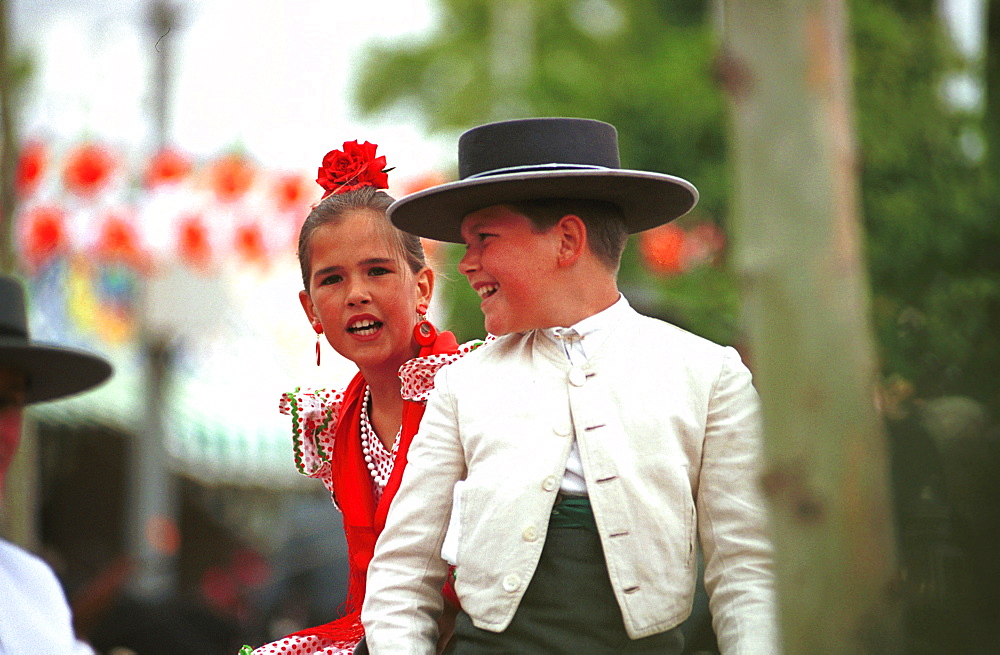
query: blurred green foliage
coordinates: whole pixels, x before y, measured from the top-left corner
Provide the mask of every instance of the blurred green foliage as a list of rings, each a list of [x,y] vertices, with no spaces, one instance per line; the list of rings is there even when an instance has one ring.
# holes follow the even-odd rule
[[[726,155],[726,102],[713,73],[720,41],[712,3],[702,0],[441,0],[439,27],[420,41],[372,44],[364,55],[363,76],[356,82],[356,99],[363,112],[376,113],[402,107],[433,132],[457,132],[487,121],[530,116],[583,116],[608,121],[618,127],[623,166],[667,172],[694,181],[702,199],[688,221],[713,221],[725,228],[729,189]],[[885,374],[913,381],[920,396],[962,393],[1000,408],[1000,344],[996,327],[1000,322],[1000,227],[996,176],[963,150],[963,135],[982,133],[982,113],[958,113],[942,102],[942,77],[958,65],[932,0],[851,0],[850,7],[862,204],[873,293],[873,318]],[[724,267],[703,266],[676,276],[656,276],[645,269],[633,243],[625,254],[620,279],[622,289],[639,310],[663,317],[719,342],[740,341],[737,284]],[[444,287],[454,310],[448,323],[464,338],[483,334],[477,299],[459,280]],[[448,247],[446,270],[452,272],[460,251]]]
[[[980,114],[953,110],[943,98],[941,81],[960,66],[938,19],[937,2],[908,0],[881,2],[856,0],[851,3],[855,62],[856,120],[860,145],[862,195],[873,296],[874,323],[886,374],[896,374],[914,383],[920,397],[961,393],[986,402],[995,410],[1000,404],[1000,344],[996,327],[1000,318],[1000,207],[997,183],[986,162],[969,156],[963,147],[963,139],[983,133]],[[987,145],[988,157],[997,149]]]

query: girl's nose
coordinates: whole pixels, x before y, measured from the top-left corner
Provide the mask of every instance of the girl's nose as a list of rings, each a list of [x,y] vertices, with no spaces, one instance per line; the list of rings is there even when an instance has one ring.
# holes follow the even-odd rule
[[[364,283],[359,281],[360,282],[351,282],[347,296],[347,303],[350,305],[362,305],[370,303],[371,297]]]

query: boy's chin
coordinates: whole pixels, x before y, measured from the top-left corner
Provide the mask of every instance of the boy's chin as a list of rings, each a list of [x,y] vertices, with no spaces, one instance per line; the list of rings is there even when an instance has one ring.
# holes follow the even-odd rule
[[[488,316],[484,322],[484,326],[487,333],[498,337],[508,334],[525,332],[535,328],[531,325],[496,319],[491,320]]]
[[[510,325],[505,321],[495,319],[492,319],[488,315],[484,321],[484,327],[487,333],[498,337],[512,332]]]

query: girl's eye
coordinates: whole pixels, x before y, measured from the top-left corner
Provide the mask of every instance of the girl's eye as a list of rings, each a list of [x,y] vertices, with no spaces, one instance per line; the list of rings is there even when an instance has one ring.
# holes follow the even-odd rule
[[[380,276],[389,274],[391,272],[389,269],[382,267],[374,267],[369,270],[369,276]]]
[[[331,274],[321,280],[320,285],[327,285],[334,284],[339,282],[343,279],[341,275],[337,274]]]

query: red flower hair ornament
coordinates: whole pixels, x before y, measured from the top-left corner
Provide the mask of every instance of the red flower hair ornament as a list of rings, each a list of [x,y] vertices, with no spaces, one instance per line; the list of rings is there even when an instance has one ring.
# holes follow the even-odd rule
[[[343,150],[332,150],[324,156],[322,165],[318,171],[317,183],[324,189],[324,198],[331,194],[343,193],[366,186],[372,186],[379,190],[388,188],[388,173],[392,168],[386,169],[386,156],[375,157],[377,145],[369,142],[348,141],[343,143]]]

